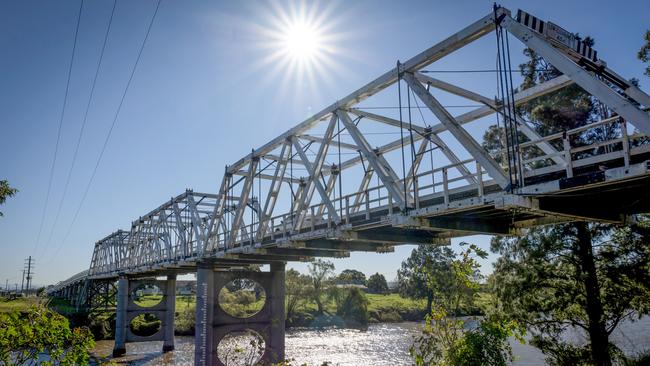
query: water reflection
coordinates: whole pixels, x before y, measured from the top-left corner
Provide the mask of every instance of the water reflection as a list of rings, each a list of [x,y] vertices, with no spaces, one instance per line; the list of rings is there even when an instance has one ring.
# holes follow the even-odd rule
[[[332,329],[318,330],[308,329],[288,330],[286,334],[286,357],[295,360],[294,364],[320,365],[323,361],[329,361],[336,365],[412,365],[408,352],[414,335],[418,333],[421,323],[404,322],[371,325],[367,331],[348,329]],[[127,343],[128,356],[114,360],[121,365],[142,365],[155,366],[178,365],[192,365],[194,354],[194,337],[176,337],[176,350],[165,354],[161,354],[162,342]],[[612,335],[612,339],[627,355],[634,355],[650,348],[650,317],[646,317],[635,323],[625,322]],[[533,347],[513,341],[513,350],[517,358],[515,366],[543,365],[543,355]],[[110,355],[113,345],[113,341],[99,341],[95,350],[95,355]]]

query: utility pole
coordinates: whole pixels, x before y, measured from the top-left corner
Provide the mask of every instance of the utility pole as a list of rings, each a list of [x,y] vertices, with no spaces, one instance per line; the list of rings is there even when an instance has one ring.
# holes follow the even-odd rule
[[[32,277],[33,279],[33,260],[31,256],[29,256],[26,260],[26,281],[26,293],[29,293]]]
[[[23,293],[24,289],[25,272],[24,268],[22,272],[21,287],[21,293]]]

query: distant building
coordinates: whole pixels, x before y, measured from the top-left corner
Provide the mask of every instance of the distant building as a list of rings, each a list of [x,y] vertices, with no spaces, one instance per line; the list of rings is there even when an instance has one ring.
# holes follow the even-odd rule
[[[398,292],[398,285],[399,287],[398,281],[394,280],[395,281],[388,281],[387,284],[390,292]]]
[[[355,284],[336,284],[336,287],[339,288],[349,289],[353,288],[357,288],[363,291],[367,291],[367,287],[365,285]]]
[[[192,280],[185,280],[183,281],[179,280],[176,284],[176,291],[177,295],[188,296],[197,294],[196,293],[196,281]]]

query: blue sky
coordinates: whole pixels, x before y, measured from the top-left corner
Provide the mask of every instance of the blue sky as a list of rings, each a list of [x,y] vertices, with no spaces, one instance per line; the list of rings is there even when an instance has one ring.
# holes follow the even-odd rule
[[[397,59],[405,60],[490,12],[492,2],[461,0],[452,2],[338,1],[302,4],[321,18],[332,50],[328,61],[310,78],[293,71],[283,61],[269,59],[276,50],[268,32],[276,27],[278,14],[289,13],[296,3],[185,1],[163,0],[131,86],[92,185],[75,223],[71,223],[104,141],[156,2],[118,0],[112,27],[67,195],[61,200],[113,1],[85,1],[50,198],[38,247],[37,242],[62,105],[79,1],[60,1],[0,1],[0,125],[0,179],[6,179],[21,191],[0,209],[6,214],[0,221],[0,282],[19,283],[23,261],[29,254],[36,257],[35,283],[50,284],[88,267],[94,242],[119,228],[129,228],[131,221],[188,188],[204,192],[217,192],[224,166],[393,67]],[[503,5],[514,11],[519,7],[580,34],[594,36],[599,54],[620,75],[640,78],[642,87],[650,82],[635,56],[642,43],[642,34],[649,26],[645,1],[503,1]],[[412,249],[406,245],[389,254],[354,254],[348,259],[335,260],[336,269],[357,268],[369,274],[379,272],[392,280],[400,263]],[[474,69],[494,62],[493,37],[489,40],[431,69]],[[496,83],[492,76],[449,75],[451,82],[460,79],[477,90],[488,90]],[[462,238],[488,247],[488,236]],[[484,271],[489,273],[494,255],[484,263]],[[54,227],[58,203],[62,201],[60,217]]]

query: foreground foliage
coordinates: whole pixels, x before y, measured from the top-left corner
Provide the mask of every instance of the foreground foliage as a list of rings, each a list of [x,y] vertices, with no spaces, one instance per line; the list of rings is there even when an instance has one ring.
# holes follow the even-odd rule
[[[650,311],[650,229],[643,223],[625,228],[616,228],[608,225],[586,224],[567,224],[534,229],[521,238],[498,238],[493,241],[493,248],[503,255],[495,266],[494,279],[496,295],[499,301],[499,311],[514,320],[526,325],[533,335],[531,343],[547,355],[547,362],[552,365],[612,363],[611,359],[620,358],[620,353],[609,340],[609,336],[623,320],[632,320]],[[569,327],[583,331],[589,336],[589,343],[583,345],[569,344],[563,340],[562,335]]]
[[[0,205],[4,204],[7,198],[12,197],[18,192],[18,190],[10,186],[7,180],[0,180]],[[2,218],[3,214],[0,210],[0,218],[1,216]]]
[[[417,366],[439,365],[444,366],[480,366],[484,365],[497,366],[504,366],[513,360],[512,348],[508,342],[509,337],[519,334],[515,323],[501,320],[481,320],[476,328],[468,330],[464,329],[465,325],[464,321],[449,316],[442,307],[437,307],[427,317],[423,331],[415,340],[410,352]]]
[[[504,366],[513,360],[512,351],[507,339],[518,330],[515,322],[505,320],[495,317],[489,317],[480,321],[475,329],[465,329],[465,322],[457,317],[462,303],[472,306],[479,289],[479,282],[482,278],[479,272],[480,266],[476,258],[485,258],[486,253],[476,246],[462,243],[468,247],[458,254],[447,248],[428,249],[429,255],[424,257],[421,268],[407,267],[410,274],[420,274],[426,288],[420,291],[431,294],[432,310],[426,318],[425,326],[420,335],[415,338],[410,353],[416,365],[420,366],[429,365],[458,365],[477,366],[481,365]]]
[[[28,365],[32,364],[47,365],[84,365],[89,363],[89,352],[94,346],[94,341],[87,327],[71,329],[66,318],[43,307],[33,307],[27,311],[6,313],[0,314],[0,365]]]

